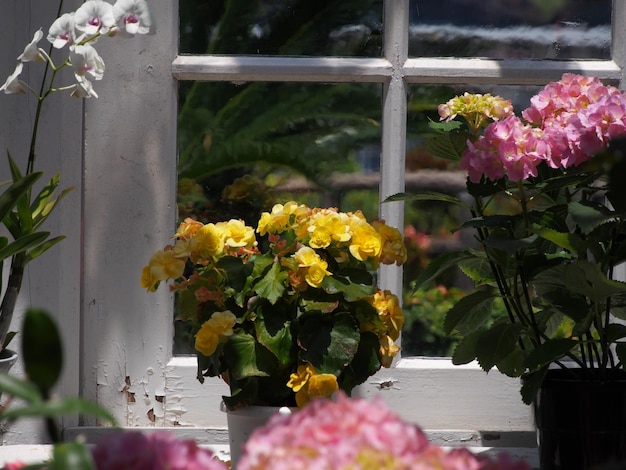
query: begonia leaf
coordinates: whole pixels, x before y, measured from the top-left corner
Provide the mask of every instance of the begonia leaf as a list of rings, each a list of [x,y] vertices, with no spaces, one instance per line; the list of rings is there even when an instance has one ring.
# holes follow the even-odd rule
[[[309,315],[302,319],[300,331],[298,337],[298,343],[301,349],[300,356],[303,361],[310,362],[318,372],[339,375],[346,365],[352,361],[358,349],[360,334],[353,318],[348,314],[341,314],[331,316]]]
[[[270,303],[275,304],[282,296],[285,290],[285,283],[289,274],[281,269],[280,263],[274,262],[272,266],[258,282],[254,285],[254,289],[260,297],[267,299]]]

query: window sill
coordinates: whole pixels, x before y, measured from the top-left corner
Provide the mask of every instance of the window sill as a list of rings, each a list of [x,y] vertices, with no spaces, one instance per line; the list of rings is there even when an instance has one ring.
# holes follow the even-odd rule
[[[28,464],[40,462],[50,458],[52,447],[51,445],[11,445],[7,446],[0,446],[0,468],[3,468],[7,463],[19,461],[23,463]],[[502,452],[507,452],[516,460],[524,460],[528,462],[533,469],[539,469],[538,465],[537,450],[533,448],[517,448],[469,447],[474,453],[486,453],[492,455]],[[229,459],[228,445],[203,445],[203,447],[212,449],[221,460],[228,461]]]

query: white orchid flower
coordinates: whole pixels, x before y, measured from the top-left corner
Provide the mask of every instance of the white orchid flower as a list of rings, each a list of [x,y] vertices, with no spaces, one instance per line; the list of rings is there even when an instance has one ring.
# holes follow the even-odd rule
[[[115,26],[116,22],[113,13],[113,6],[107,2],[100,0],[89,0],[84,3],[75,11],[74,18],[75,28],[89,36],[92,36],[100,32],[104,34],[109,32],[109,30]]]
[[[0,91],[4,91],[5,94],[10,94],[15,93],[22,94],[26,92],[22,84],[18,78],[22,71],[23,67],[23,63],[21,61],[16,67],[15,71],[10,75],[0,89]]]
[[[70,13],[66,13],[62,15],[53,22],[49,29],[47,40],[52,44],[54,48],[61,49],[66,45],[70,46],[75,43],[74,12]]]
[[[102,59],[98,54],[96,50],[93,46],[87,44],[85,45],[77,45],[73,47],[70,53],[70,61],[77,75],[82,76],[88,74],[96,80],[101,80],[105,69],[105,65]]]
[[[44,59],[39,50],[37,44],[43,36],[42,28],[41,28],[35,32],[33,38],[29,44],[25,48],[23,52],[17,59],[23,62],[28,62],[33,61],[44,60]]]
[[[97,94],[94,90],[92,85],[90,81],[83,76],[75,74],[76,82],[77,82],[73,90],[70,95],[74,97],[81,98],[88,98],[93,97],[98,98]]]
[[[152,18],[146,0],[118,0],[113,6],[113,14],[115,18],[118,29],[130,35],[139,34],[147,34],[151,32],[152,22]]]

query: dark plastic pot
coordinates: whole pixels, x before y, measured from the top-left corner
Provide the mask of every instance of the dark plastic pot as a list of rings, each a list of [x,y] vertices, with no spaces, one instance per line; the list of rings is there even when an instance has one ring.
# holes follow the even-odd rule
[[[609,465],[626,462],[626,372],[619,370],[610,370],[605,377],[575,369],[559,370],[549,370],[533,405],[539,450],[540,469],[545,470],[583,470],[616,468]]]
[[[0,371],[3,372],[8,373],[17,360],[18,356],[16,352],[11,350],[6,349],[0,352]]]

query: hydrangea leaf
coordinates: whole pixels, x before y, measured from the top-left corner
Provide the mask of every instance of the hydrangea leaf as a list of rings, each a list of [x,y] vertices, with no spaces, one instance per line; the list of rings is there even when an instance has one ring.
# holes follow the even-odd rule
[[[456,329],[462,333],[469,333],[479,328],[489,319],[491,314],[494,296],[487,291],[479,290],[473,292],[462,298],[447,312],[444,324],[445,333],[449,335]]]

